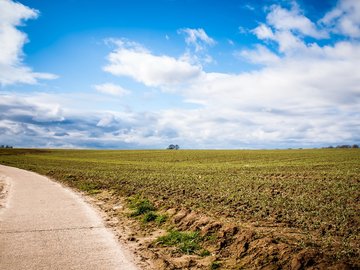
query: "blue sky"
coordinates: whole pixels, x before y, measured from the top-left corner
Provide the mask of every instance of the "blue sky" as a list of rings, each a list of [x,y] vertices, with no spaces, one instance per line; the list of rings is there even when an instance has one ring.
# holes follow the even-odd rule
[[[185,0],[133,1],[91,1],[75,0],[53,1],[24,1],[0,0],[0,143],[24,147],[78,148],[163,148],[172,143],[185,148],[255,148],[321,147],[333,144],[347,144],[360,143],[360,71],[360,0],[344,0],[312,1],[308,0],[218,1]]]

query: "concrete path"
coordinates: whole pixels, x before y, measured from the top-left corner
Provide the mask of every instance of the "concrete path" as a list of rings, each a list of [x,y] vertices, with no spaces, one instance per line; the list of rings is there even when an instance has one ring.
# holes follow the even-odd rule
[[[101,269],[108,270],[115,269],[132,270],[138,269],[133,262],[131,254],[119,245],[113,234],[106,228],[97,212],[82,200],[80,196],[40,175],[30,172],[0,165],[0,179],[10,182],[5,208],[0,209],[0,270],[43,269],[77,269],[96,270]]]

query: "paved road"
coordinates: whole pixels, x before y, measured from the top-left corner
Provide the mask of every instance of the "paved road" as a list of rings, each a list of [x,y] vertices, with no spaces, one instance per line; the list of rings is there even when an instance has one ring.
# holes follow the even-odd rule
[[[120,246],[112,233],[105,227],[99,215],[76,194],[51,181],[47,178],[31,172],[0,165],[0,179],[6,179],[10,184],[6,207],[0,210],[0,270],[43,269],[79,269],[94,270],[103,269],[109,270],[114,269],[133,270],[138,269],[132,261],[132,256],[124,247]]]

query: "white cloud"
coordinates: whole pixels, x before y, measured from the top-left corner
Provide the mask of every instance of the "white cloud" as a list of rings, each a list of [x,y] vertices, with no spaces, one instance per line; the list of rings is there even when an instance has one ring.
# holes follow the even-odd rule
[[[121,40],[116,41],[117,48],[106,57],[110,63],[103,68],[103,70],[117,76],[127,76],[148,86],[161,87],[168,87],[189,82],[201,75],[202,71],[201,67],[190,63],[183,59],[176,59],[176,58],[164,55],[155,55],[138,44]]]
[[[326,26],[331,27],[334,32],[340,34],[348,36],[354,38],[360,38],[360,1],[356,0],[339,0],[337,6],[332,10],[327,13],[320,21],[322,23]]]
[[[187,28],[183,28],[183,29],[178,30],[178,33],[184,33],[186,37],[185,42],[189,45],[195,46],[194,47],[196,52],[198,52],[202,51],[208,46],[212,46],[216,44],[215,40],[208,36],[204,30],[205,29],[200,28],[196,29]]]
[[[131,93],[132,92],[120,86],[112,83],[103,83],[105,84],[95,85],[93,86],[98,92],[120,97]]]
[[[275,39],[275,36],[271,28],[265,24],[263,23],[262,22],[259,26],[252,30],[252,34],[253,32],[257,37],[258,38],[263,40],[267,39],[271,39],[271,40]]]
[[[280,31],[275,34],[275,39],[279,46],[279,51],[282,53],[289,54],[296,53],[300,50],[306,49],[306,46],[303,40],[289,31]]]
[[[0,64],[7,65],[16,64],[20,62],[21,53],[21,49],[24,44],[27,40],[27,36],[22,32],[16,29],[16,26],[19,26],[23,20],[35,18],[38,16],[38,11],[30,9],[20,4],[5,0],[1,0],[0,3],[1,14],[0,15],[0,24],[1,30],[0,39],[1,49],[0,60]]]
[[[290,31],[288,30],[277,30],[273,31],[270,26],[264,24],[260,24],[259,26],[252,30],[252,31],[257,37],[258,38],[262,40],[269,40],[273,41],[277,43],[279,48],[279,52],[286,54],[290,54],[297,50],[302,49],[306,47],[302,39]]]
[[[303,15],[298,5],[294,1],[292,7],[290,10],[277,5],[274,5],[270,7],[268,15],[266,17],[266,23],[261,23],[256,28],[251,31],[258,39],[268,41],[268,40],[273,41],[278,45],[280,53],[287,54],[291,54],[300,50],[304,50],[308,46],[304,41],[304,37],[310,37],[318,39],[323,39],[329,37],[328,31],[324,29],[319,29],[319,27],[308,18]]]
[[[60,122],[65,120],[64,113],[59,104],[55,103],[50,103],[46,102],[45,103],[43,99],[39,99],[35,96],[28,96],[21,98],[15,95],[9,94],[0,95],[0,107],[4,109],[0,111],[2,118],[10,118],[17,115],[21,115],[25,118],[26,117],[29,121],[40,122],[40,123],[47,122]]]
[[[267,66],[261,70],[234,75],[226,74],[207,73],[204,79],[193,85],[186,93],[187,99],[202,100],[216,108],[223,106],[239,110],[279,109],[289,112],[302,111],[306,108],[318,108],[344,106],[360,103],[360,74],[351,70],[355,70],[360,60],[360,44],[353,44],[346,41],[332,46],[327,46],[313,50],[303,51],[298,54],[283,58],[275,58],[275,61],[269,61]],[[251,59],[261,61],[260,54]],[[267,54],[268,52],[264,47],[258,47],[263,49]]]
[[[308,36],[316,38],[327,38],[328,36],[327,32],[319,30],[316,25],[303,15],[301,11],[297,5],[293,5],[292,10],[285,9],[277,5],[272,5],[270,12],[267,16],[267,21],[269,25],[273,26],[276,30],[281,31],[291,31],[299,33]]]
[[[1,9],[0,18],[0,84],[4,85],[18,83],[25,83],[32,84],[36,83],[38,79],[53,79],[57,77],[52,74],[34,72],[28,67],[23,64],[23,53],[22,49],[24,45],[28,40],[26,34],[17,29],[18,26],[21,26],[23,21],[25,20],[37,18],[39,13],[37,10],[31,9],[19,3],[8,0],[0,0],[0,11]]]
[[[276,54],[272,52],[266,47],[261,45],[257,45],[255,50],[244,50],[235,53],[236,56],[245,58],[247,59],[251,62],[257,64],[262,64],[267,65],[276,63],[280,61],[280,57]]]

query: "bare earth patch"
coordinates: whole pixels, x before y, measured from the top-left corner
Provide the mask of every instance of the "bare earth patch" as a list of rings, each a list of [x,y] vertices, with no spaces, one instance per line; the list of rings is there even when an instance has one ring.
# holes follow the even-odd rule
[[[337,260],[322,253],[320,248],[314,241],[310,241],[310,236],[298,229],[293,229],[280,226],[260,226],[253,224],[230,223],[222,218],[216,219],[208,217],[206,215],[185,209],[177,209],[173,208],[162,211],[168,216],[168,221],[161,226],[150,223],[145,224],[137,219],[130,217],[126,200],[108,191],[104,191],[91,196],[87,196],[87,200],[98,206],[103,212],[107,225],[115,230],[120,241],[125,242],[141,259],[142,269],[260,269],[353,269],[360,266],[356,257],[351,261]],[[197,231],[203,240],[202,247],[209,253],[204,256],[183,253],[174,247],[165,247],[158,244],[156,240],[160,236],[164,236],[170,228],[182,231]]]

